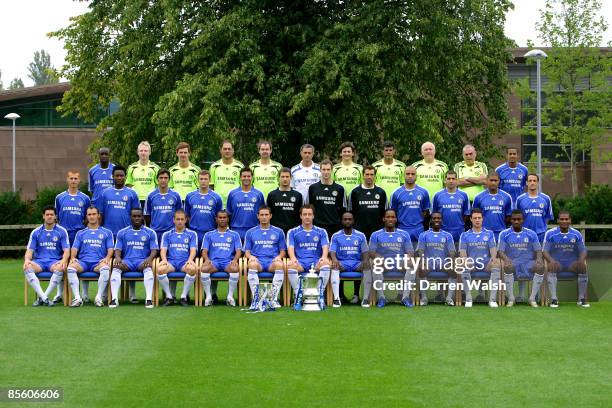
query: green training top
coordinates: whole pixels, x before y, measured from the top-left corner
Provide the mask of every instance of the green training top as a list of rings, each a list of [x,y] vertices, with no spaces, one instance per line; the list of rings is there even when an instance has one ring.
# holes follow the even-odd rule
[[[272,161],[267,165],[261,164],[261,159],[250,164],[250,167],[253,172],[253,186],[257,189],[261,191],[266,199],[269,192],[277,188],[278,188],[280,171],[283,167],[279,162]]]
[[[388,200],[390,201],[393,192],[400,186],[404,184],[405,179],[404,177],[406,165],[401,161],[394,159],[392,163],[388,165],[384,163],[384,159],[375,162],[371,165],[376,169],[376,178],[375,184],[385,190]]]
[[[469,167],[463,160],[462,162],[456,163],[453,170],[457,173],[457,179],[463,179],[473,177],[479,177],[488,173],[488,169],[486,164],[482,162],[475,161],[473,165]],[[460,189],[465,192],[466,192],[470,201],[473,202],[476,195],[485,190],[485,185],[472,185],[470,186],[461,186]]]
[[[126,185],[133,188],[132,189],[137,193],[139,200],[146,200],[149,193],[155,189],[157,185],[157,173],[161,168],[155,163],[151,161],[146,165],[142,166],[138,160],[137,162],[130,164],[127,169],[126,181]]]
[[[353,163],[347,166],[341,163],[335,164],[332,169],[332,179],[339,184],[343,186],[346,196],[349,197],[352,190],[356,187],[362,184],[363,180],[363,166],[357,163]]]
[[[230,191],[240,186],[240,170],[244,167],[243,163],[233,158],[232,164],[227,165],[223,163],[222,159],[212,163],[209,170],[211,174],[211,185],[214,186],[214,191],[221,196],[223,203],[223,208],[226,208],[227,200]]]
[[[199,184],[198,175],[201,170],[198,166],[191,163],[188,167],[182,168],[178,163],[169,169],[171,175],[169,187],[180,194],[182,200],[185,200],[187,194],[199,188]]]
[[[424,188],[428,191],[431,200],[433,200],[434,195],[436,193],[444,188],[444,182],[446,173],[448,170],[447,164],[439,160],[435,160],[431,163],[426,163],[423,159],[412,164],[412,166],[416,168],[417,177],[416,178],[416,184]]]

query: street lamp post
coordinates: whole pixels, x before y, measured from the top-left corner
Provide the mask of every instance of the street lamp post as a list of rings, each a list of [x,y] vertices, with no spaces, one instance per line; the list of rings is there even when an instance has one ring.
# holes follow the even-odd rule
[[[3,117],[6,119],[12,120],[13,124],[12,127],[12,191],[16,193],[16,143],[15,128],[15,124],[16,120],[20,118],[20,115],[14,113],[10,113]]]
[[[523,57],[528,58],[532,57],[536,59],[537,94],[537,172],[539,180],[539,191],[542,191],[542,160],[541,151],[542,147],[541,132],[541,66],[541,59],[546,58],[547,54],[543,51],[538,49],[534,49],[526,53]]]

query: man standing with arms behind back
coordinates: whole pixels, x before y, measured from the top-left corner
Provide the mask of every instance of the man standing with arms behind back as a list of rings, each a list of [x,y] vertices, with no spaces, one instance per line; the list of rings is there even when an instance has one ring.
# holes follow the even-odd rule
[[[468,195],[470,203],[473,203],[475,196],[485,189],[488,171],[487,165],[482,162],[476,161],[476,150],[474,146],[468,144],[463,147],[462,153],[464,161],[455,164],[454,169],[458,179],[458,187]]]
[[[272,146],[269,141],[264,140],[257,143],[257,148],[261,159],[251,163],[250,167],[253,173],[253,186],[264,194],[264,199],[267,199],[268,193],[278,187],[279,183],[279,173],[283,166],[279,163],[271,160]]]
[[[394,143],[390,141],[385,141],[383,144],[383,159],[377,161],[372,164],[376,171],[376,185],[384,189],[388,200],[389,200],[396,189],[404,183],[404,175],[406,164],[394,158],[396,152]]]
[[[142,208],[144,208],[147,197],[156,187],[157,183],[157,173],[160,168],[157,164],[149,160],[151,153],[151,146],[148,141],[143,141],[138,145],[137,152],[140,159],[127,167],[127,174],[126,185],[134,190],[137,194]]]
[[[427,190],[430,198],[432,198],[436,193],[444,188],[444,184],[445,176],[448,170],[447,164],[441,161],[435,159],[436,149],[435,145],[431,142],[424,142],[421,148],[421,152],[423,159],[412,164],[412,165],[416,170],[416,184],[421,187]]]
[[[71,247],[74,242],[77,232],[85,228],[84,223],[87,210],[90,206],[91,202],[88,196],[78,190],[80,179],[79,171],[69,170],[67,176],[68,189],[55,197],[55,206],[59,225],[63,227],[67,230]],[[88,295],[88,281],[83,281],[83,299],[89,303]],[[52,301],[56,303],[61,300],[63,289],[63,285],[58,285],[58,290],[57,295]]]
[[[227,201],[230,191],[240,186],[240,171],[244,167],[243,163],[234,158],[234,149],[232,143],[228,140],[224,140],[221,145],[220,151],[221,155],[221,159],[213,163],[210,167],[210,184],[214,191],[221,196],[224,209],[227,205]]]
[[[515,203],[519,195],[520,195],[524,192],[526,185],[528,173],[529,173],[528,168],[518,161],[518,149],[514,148],[507,148],[507,162],[497,167],[495,171],[499,174],[500,179],[499,188],[510,195],[514,203]]]
[[[199,184],[198,179],[198,175],[201,170],[198,166],[191,163],[190,160],[190,146],[185,142],[181,142],[177,145],[176,152],[178,159],[178,163],[170,168],[170,182],[169,187],[178,193],[183,201],[184,201],[188,193],[198,188]]]
[[[104,190],[112,186],[113,182],[112,172],[115,165],[110,162],[110,151],[108,147],[103,147],[98,150],[99,163],[89,169],[88,178],[88,190],[92,193],[91,204],[100,210],[100,199]]]
[[[300,147],[301,162],[291,168],[291,186],[301,193],[303,198],[304,203],[308,203],[308,192],[310,185],[316,183],[320,180],[321,176],[320,168],[318,164],[313,162],[312,159],[314,155],[314,147],[309,144],[305,144]]]

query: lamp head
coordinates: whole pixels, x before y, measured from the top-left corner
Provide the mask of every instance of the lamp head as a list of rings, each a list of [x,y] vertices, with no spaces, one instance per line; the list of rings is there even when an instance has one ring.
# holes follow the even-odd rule
[[[14,120],[12,121],[16,120],[20,118],[20,115],[19,115],[15,113],[10,113],[4,116],[5,119]]]

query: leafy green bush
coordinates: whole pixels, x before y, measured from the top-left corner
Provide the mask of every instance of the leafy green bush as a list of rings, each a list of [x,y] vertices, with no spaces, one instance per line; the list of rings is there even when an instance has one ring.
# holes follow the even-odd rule
[[[32,208],[30,204],[22,199],[19,192],[15,193],[11,192],[0,193],[0,225],[27,224],[32,223]],[[0,230],[0,246],[4,246],[25,245],[29,239],[30,230],[26,229],[18,230]],[[9,257],[20,256],[20,252],[16,251],[0,251],[0,257]]]
[[[587,188],[584,195],[574,199],[570,198],[555,198],[553,205],[556,220],[559,211],[563,209],[569,210],[572,216],[572,222],[576,228],[582,220],[587,224],[612,224],[612,189],[608,184],[602,185],[593,185]],[[586,240],[589,242],[612,242],[612,230],[586,230]]]

